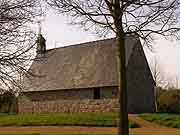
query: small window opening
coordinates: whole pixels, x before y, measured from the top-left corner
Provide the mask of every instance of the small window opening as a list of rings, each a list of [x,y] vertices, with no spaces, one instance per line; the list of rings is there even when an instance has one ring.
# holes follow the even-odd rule
[[[100,99],[100,88],[94,88],[94,99]]]

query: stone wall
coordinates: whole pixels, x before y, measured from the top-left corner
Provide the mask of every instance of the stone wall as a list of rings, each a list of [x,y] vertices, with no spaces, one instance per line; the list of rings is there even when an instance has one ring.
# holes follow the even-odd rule
[[[29,92],[23,93],[19,96],[18,101],[18,107],[19,113],[48,113],[69,112],[67,113],[74,112],[114,112],[118,111],[118,102],[116,96],[117,98],[117,89],[114,87],[107,87],[103,88],[100,88],[100,99],[93,99],[93,89],[89,89],[71,90],[48,91],[40,92]]]
[[[68,113],[77,112],[117,112],[119,107],[118,102],[117,95],[118,97],[117,87],[102,87],[104,88],[100,88],[100,99],[93,99],[93,88],[82,89],[68,90],[51,91],[31,92],[27,92],[21,93],[19,97],[18,98],[18,112],[21,113],[53,113],[64,112]],[[134,73],[136,72],[132,73],[130,78],[128,77],[129,82],[131,79],[131,83],[128,83],[128,109],[129,113],[149,112],[153,112],[154,110],[154,92],[153,85],[146,82],[146,81],[140,80],[144,78],[141,77],[137,78],[139,77],[134,78],[133,75],[137,73]],[[143,84],[139,85],[140,81]]]

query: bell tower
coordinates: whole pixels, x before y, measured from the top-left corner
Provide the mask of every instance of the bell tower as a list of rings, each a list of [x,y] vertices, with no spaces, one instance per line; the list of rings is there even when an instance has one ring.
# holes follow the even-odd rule
[[[39,54],[42,54],[46,52],[46,41],[44,37],[42,36],[41,31],[42,27],[41,29],[41,23],[42,22],[38,21],[38,36],[36,41],[37,47],[36,51],[38,55]]]

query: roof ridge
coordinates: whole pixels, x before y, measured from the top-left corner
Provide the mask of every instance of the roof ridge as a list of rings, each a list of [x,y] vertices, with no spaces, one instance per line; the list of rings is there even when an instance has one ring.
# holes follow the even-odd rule
[[[66,45],[68,46],[62,46],[55,48],[48,49],[46,50],[47,52],[50,51],[59,49],[71,47],[75,47],[84,46],[85,44],[92,45],[91,43],[97,42],[101,42],[109,40],[111,40],[115,39],[115,37],[113,38],[99,39],[97,40],[89,41],[76,44]]]

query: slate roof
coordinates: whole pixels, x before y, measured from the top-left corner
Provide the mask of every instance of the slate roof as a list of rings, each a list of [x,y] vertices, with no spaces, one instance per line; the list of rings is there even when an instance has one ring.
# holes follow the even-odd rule
[[[117,86],[117,70],[116,51],[115,40],[113,37],[112,39],[108,39],[90,42],[73,45],[65,47],[56,48],[56,49],[47,50],[43,57],[39,60],[33,62],[30,68],[32,72],[41,77],[35,77],[31,76],[27,79],[25,79],[25,87],[23,91],[42,91],[70,89],[83,88],[97,87],[112,86]],[[133,52],[133,48],[135,44],[140,44],[139,39],[131,37],[126,38],[126,66],[131,55]]]

